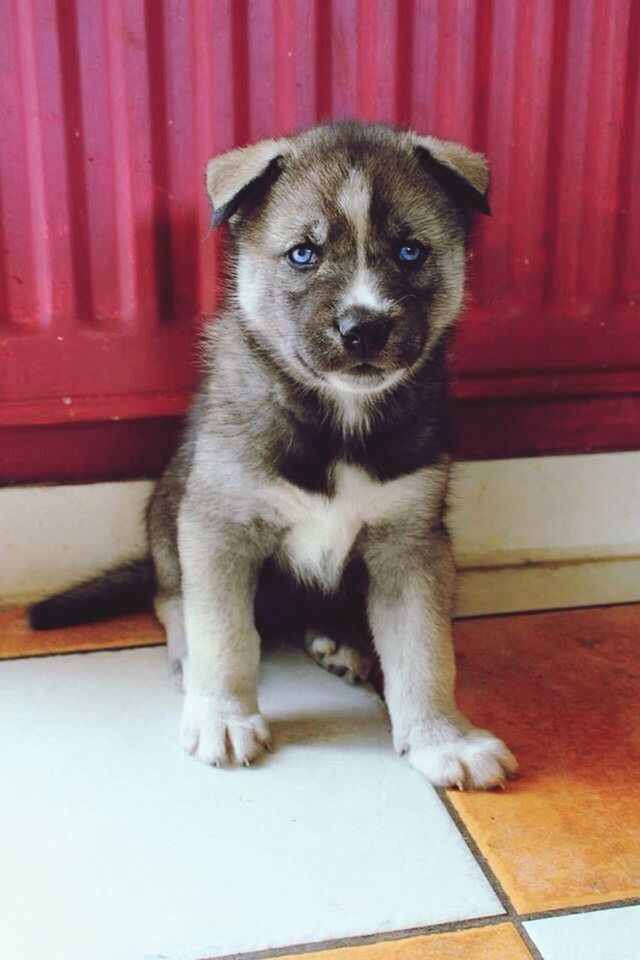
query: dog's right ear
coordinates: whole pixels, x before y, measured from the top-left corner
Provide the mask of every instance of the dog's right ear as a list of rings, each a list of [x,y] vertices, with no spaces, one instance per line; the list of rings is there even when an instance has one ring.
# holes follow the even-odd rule
[[[212,223],[215,228],[230,219],[242,205],[257,199],[275,180],[281,171],[280,162],[285,145],[285,140],[264,140],[247,147],[234,149],[213,158],[208,163],[206,169],[206,185],[213,209]]]

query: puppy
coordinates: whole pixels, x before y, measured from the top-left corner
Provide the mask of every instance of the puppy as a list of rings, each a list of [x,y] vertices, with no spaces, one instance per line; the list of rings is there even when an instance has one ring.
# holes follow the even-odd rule
[[[395,748],[434,785],[485,788],[498,785],[517,768],[515,758],[498,738],[472,725],[456,708],[450,619],[455,569],[444,517],[450,456],[446,357],[448,336],[462,304],[467,236],[475,210],[488,213],[486,159],[458,144],[378,126],[347,123],[320,126],[302,134],[232,150],[210,161],[205,175],[215,225],[229,224],[230,284],[226,306],[204,334],[204,379],[190,411],[183,442],[156,489],[147,514],[152,564],[140,562],[35,606],[30,615],[35,627],[88,620],[153,599],[157,616],[166,628],[172,668],[183,677],[185,692],[181,737],[184,749],[207,764],[252,763],[270,744],[269,728],[257,705],[260,634],[296,632],[319,663],[356,681],[367,675],[366,638],[370,635],[381,665]]]

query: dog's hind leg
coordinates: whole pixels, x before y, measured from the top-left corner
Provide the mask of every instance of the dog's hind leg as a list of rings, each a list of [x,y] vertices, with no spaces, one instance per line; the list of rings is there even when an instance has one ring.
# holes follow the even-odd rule
[[[182,595],[170,595],[158,593],[153,601],[156,615],[166,631],[169,673],[178,689],[183,689],[183,675],[187,652],[186,634],[184,620]]]
[[[166,631],[169,673],[177,689],[183,689],[183,678],[187,649],[182,596],[181,575],[177,543],[176,513],[178,500],[182,489],[181,471],[184,467],[184,452],[180,450],[159,482],[149,503],[147,517],[149,542],[154,567],[156,586],[154,605],[156,615]]]
[[[309,655],[323,668],[353,684],[363,683],[370,678],[375,656],[366,610],[367,571],[361,560],[356,557],[350,561],[345,570],[338,591],[331,596],[321,592],[310,593],[306,605],[308,617],[304,634],[304,646]]]

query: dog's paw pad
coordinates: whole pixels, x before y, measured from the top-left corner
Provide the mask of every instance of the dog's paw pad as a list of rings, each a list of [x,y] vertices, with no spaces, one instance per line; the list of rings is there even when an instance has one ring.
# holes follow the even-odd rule
[[[260,714],[235,714],[218,711],[212,697],[188,695],[185,700],[181,728],[181,741],[185,750],[204,763],[215,766],[226,766],[233,763],[249,766],[263,754],[264,750],[271,750],[271,738],[268,725]]]
[[[363,683],[367,678],[372,666],[371,659],[347,644],[337,644],[331,638],[309,632],[305,638],[306,649],[314,660],[325,669],[353,684]]]
[[[433,784],[440,787],[454,787],[461,790],[474,789],[483,790],[503,786],[506,778],[515,776],[518,766],[516,759],[503,742],[487,731],[473,728],[454,739],[436,744],[413,742],[408,754],[410,764],[421,773]]]

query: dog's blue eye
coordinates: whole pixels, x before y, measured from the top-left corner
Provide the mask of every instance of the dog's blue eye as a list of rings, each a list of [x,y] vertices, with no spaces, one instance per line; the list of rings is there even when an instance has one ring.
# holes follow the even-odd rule
[[[426,257],[427,251],[421,243],[414,241],[402,245],[397,252],[397,258],[400,263],[410,265],[416,265],[422,263]]]
[[[316,263],[318,259],[318,254],[316,249],[310,245],[306,244],[301,244],[294,247],[288,251],[287,256],[290,263],[295,266],[304,267],[312,265]]]

